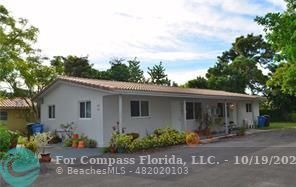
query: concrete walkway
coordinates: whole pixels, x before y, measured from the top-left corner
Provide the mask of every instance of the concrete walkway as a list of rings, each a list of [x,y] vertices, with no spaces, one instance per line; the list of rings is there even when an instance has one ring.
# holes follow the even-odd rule
[[[47,165],[37,180],[32,186],[39,186],[54,187],[61,186],[65,187],[84,186],[88,187],[97,186],[120,186],[124,187],[143,186],[160,187],[199,186],[207,186],[248,187],[252,186],[256,187],[279,186],[295,186],[295,177],[296,169],[295,165],[290,164],[251,164],[235,164],[235,157],[247,157],[249,162],[252,156],[258,156],[260,163],[262,157],[270,159],[275,156],[286,156],[294,158],[296,147],[296,129],[288,129],[283,130],[271,131],[264,133],[256,133],[251,135],[235,138],[231,138],[210,144],[200,145],[196,147],[190,147],[182,145],[172,147],[169,149],[160,149],[154,152],[149,152],[129,154],[122,154],[114,155],[106,154],[105,158],[135,158],[135,164],[124,165],[120,164],[113,165],[114,169],[124,167],[127,172],[122,175],[110,174],[92,174],[88,175],[84,174],[77,175],[67,173],[69,165],[57,165],[55,164]],[[139,156],[146,156],[148,154],[153,158],[163,158],[166,154],[169,158],[173,155],[187,163],[188,170],[188,174],[167,174],[163,175],[157,174],[148,175],[135,173],[138,167],[143,168],[151,165],[144,164],[139,164]],[[208,158],[211,156],[215,156],[215,161],[219,161],[219,164],[192,164],[192,156]],[[100,164],[88,165],[81,164],[73,166],[74,169],[84,170],[91,168],[99,170],[108,168],[108,166]],[[56,169],[61,166],[65,172],[62,174],[57,174]],[[176,165],[163,165],[159,164],[151,166],[161,167],[170,167]]]
[[[246,135],[254,134],[259,133],[261,133],[274,131],[277,129],[247,129],[246,131]]]

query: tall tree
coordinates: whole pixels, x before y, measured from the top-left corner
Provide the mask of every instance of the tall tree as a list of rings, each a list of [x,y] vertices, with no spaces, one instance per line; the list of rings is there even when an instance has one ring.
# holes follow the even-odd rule
[[[201,88],[205,89],[208,88],[208,83],[207,79],[203,78],[205,77],[197,76],[196,79],[190,80],[184,85],[185,87],[190,88]]]
[[[282,58],[281,65],[277,69],[272,78],[268,81],[268,85],[273,87],[276,86],[280,86],[281,90],[285,93],[292,95],[296,95],[296,33],[296,0],[285,0],[287,4],[287,10],[281,13],[269,13],[262,17],[256,17],[257,23],[263,26],[266,33],[266,37],[268,41],[272,44],[273,48],[280,54]]]
[[[65,57],[61,56],[54,56],[53,59],[50,60],[51,65],[59,75],[65,75],[65,71],[64,62]]]
[[[77,77],[90,78],[99,78],[100,74],[99,71],[93,68],[93,64],[90,64],[87,56],[79,57],[72,55],[70,55],[66,57],[60,56],[54,56],[51,60],[51,65],[59,75],[64,75]]]
[[[165,85],[170,86],[170,82],[171,82],[168,78],[167,74],[165,74],[165,69],[163,65],[162,66],[162,62],[160,62],[160,63],[153,66],[152,68],[148,68],[148,73],[150,77],[150,82],[154,84],[161,85]]]
[[[129,80],[127,81],[132,82],[143,82],[144,80],[143,70],[141,70],[140,65],[140,61],[138,61],[136,57],[135,58],[127,61],[128,62],[129,76]]]
[[[261,35],[255,36],[252,34],[246,36],[241,36],[236,39],[231,48],[227,51],[223,52],[221,56],[218,57],[218,61],[215,66],[209,69],[206,75],[208,80],[208,84],[209,88],[213,89],[217,89],[235,92],[244,93],[247,88],[254,94],[261,93],[265,91],[265,84],[267,80],[267,76],[263,75],[262,71],[258,68],[261,66],[263,68],[272,68],[271,62],[274,60],[274,52],[271,46],[265,41]]]
[[[129,69],[127,65],[125,64],[124,63],[125,59],[121,58],[112,58],[110,62],[111,68],[107,70],[108,74],[109,74],[109,78],[112,80],[121,81],[129,81],[130,77]]]
[[[40,50],[36,49],[32,47],[35,43],[37,39],[38,30],[36,27],[29,25],[27,20],[22,18],[16,20],[3,5],[0,5],[0,75],[0,82],[5,82],[9,87],[11,93],[15,96],[20,96],[24,98],[26,102],[30,105],[36,117],[38,116],[38,111],[32,100],[34,94],[44,88],[55,76],[54,69],[48,66],[42,65],[43,58],[39,54]]]
[[[65,74],[71,76],[80,77],[93,78],[92,71],[93,68],[92,67],[93,65],[89,63],[88,57],[87,56],[83,57],[79,57],[70,55],[66,58],[64,58],[64,68]]]

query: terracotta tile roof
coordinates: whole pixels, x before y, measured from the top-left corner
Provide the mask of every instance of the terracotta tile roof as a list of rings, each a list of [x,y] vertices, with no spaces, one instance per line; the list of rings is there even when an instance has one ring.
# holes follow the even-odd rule
[[[10,99],[0,99],[0,109],[25,109],[30,107],[26,102],[24,99],[20,98],[14,98]]]
[[[64,81],[86,86],[112,91],[117,91],[130,92],[134,91],[141,92],[162,93],[171,94],[181,94],[199,96],[197,95],[208,96],[213,96],[234,97],[254,99],[261,97],[237,93],[215,90],[204,89],[186,88],[163,86],[149,84],[135,83],[127,82],[111,81],[107,80],[91,79],[74,77],[64,76],[60,76],[44,90],[35,97],[35,98],[42,94],[46,90],[57,81],[61,80]]]

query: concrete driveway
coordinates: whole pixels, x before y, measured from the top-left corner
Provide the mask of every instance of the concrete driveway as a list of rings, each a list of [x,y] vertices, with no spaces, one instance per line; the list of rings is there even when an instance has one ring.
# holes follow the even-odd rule
[[[72,165],[58,164],[55,163],[43,165],[40,176],[33,186],[106,186],[171,186],[253,186],[296,186],[296,166],[294,162],[294,156],[296,156],[296,129],[290,129],[268,132],[258,133],[241,137],[232,138],[209,144],[198,145],[197,147],[179,146],[142,153],[133,154],[111,155],[103,155],[99,158],[114,158],[118,159],[125,158],[135,158],[135,164],[125,165],[120,164],[114,165],[119,168],[124,167],[125,174],[79,174],[68,173],[69,167],[83,171],[90,168],[99,170],[106,168],[106,165],[98,164],[91,165],[89,164],[84,165],[78,162]],[[174,156],[181,159],[186,163],[185,167],[188,167],[188,173],[178,174],[139,174],[135,173],[135,169],[146,167],[154,167],[158,168],[163,167],[179,167],[184,169],[183,165],[179,165],[175,164],[171,165],[166,165],[162,164],[156,165],[139,164],[141,159],[138,157],[148,155],[154,158],[162,158]],[[215,159],[215,164],[201,164],[192,164],[192,155],[196,158],[209,158],[210,163]],[[281,159],[280,163],[276,163],[277,160],[276,155]],[[56,173],[62,168],[63,174]],[[286,164],[286,158],[290,159]]]
[[[55,144],[50,146],[52,147],[47,150],[51,152],[51,156],[55,163],[55,161],[57,156],[62,156],[66,158],[72,157],[74,158],[78,158],[82,156],[98,156],[102,154],[103,150],[103,148],[85,148],[81,149],[69,147],[64,147],[63,144]]]

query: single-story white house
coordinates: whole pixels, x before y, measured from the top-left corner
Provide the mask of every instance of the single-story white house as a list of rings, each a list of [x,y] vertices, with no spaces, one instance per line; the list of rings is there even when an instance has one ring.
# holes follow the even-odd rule
[[[204,115],[214,117],[210,119],[216,124],[211,129],[218,131],[224,130],[230,122],[239,126],[256,123],[257,116],[259,115],[259,103],[260,97],[243,94],[222,91],[203,89],[193,89],[176,87],[160,86],[156,85],[91,79],[61,76],[54,81],[35,97],[40,107],[40,121],[47,129],[52,130],[60,129],[60,124],[72,123],[76,124],[78,133],[82,133],[94,139],[98,142],[98,146],[106,146],[109,142],[113,131],[112,127],[117,126],[127,132],[136,132],[143,136],[150,133],[155,129],[161,127],[170,127],[180,130],[189,131],[198,129],[204,122]]]

